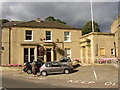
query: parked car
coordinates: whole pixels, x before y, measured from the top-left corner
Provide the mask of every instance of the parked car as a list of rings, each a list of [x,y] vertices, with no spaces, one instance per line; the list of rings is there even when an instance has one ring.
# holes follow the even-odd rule
[[[57,73],[61,73],[70,74],[68,73],[72,72],[73,68],[71,68],[71,67],[67,65],[63,65],[58,62],[45,62],[47,63],[43,64],[44,65],[40,67],[40,74],[43,76],[45,76],[49,74]]]
[[[60,64],[67,65],[71,67],[72,67],[72,62],[70,58],[63,58],[59,60]]]
[[[23,71],[29,73],[27,74],[32,74],[32,62],[26,62],[23,67]],[[45,63],[41,61],[36,61],[37,71],[38,72],[39,72],[39,68]]]

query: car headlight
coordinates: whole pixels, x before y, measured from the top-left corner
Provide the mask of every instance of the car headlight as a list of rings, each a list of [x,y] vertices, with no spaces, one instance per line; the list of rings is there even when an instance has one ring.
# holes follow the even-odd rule
[[[26,65],[26,63],[23,64]]]

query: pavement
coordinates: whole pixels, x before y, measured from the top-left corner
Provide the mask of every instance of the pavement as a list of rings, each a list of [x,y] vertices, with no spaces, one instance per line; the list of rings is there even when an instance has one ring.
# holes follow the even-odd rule
[[[12,67],[8,68],[3,68],[2,73],[3,76],[9,78],[17,78],[19,80],[24,80],[28,82],[34,82],[34,84],[38,84],[42,83],[43,84],[47,84],[49,89],[51,86],[52,88],[55,87],[76,88],[118,88],[118,68],[117,70],[114,66],[110,65],[96,65],[92,66],[90,65],[88,66],[81,66],[75,69],[73,73],[67,74],[54,74],[46,76],[38,76],[36,77],[31,74],[28,74],[22,71],[22,68],[16,68]],[[3,81],[3,87],[5,84],[3,79]],[[44,88],[44,85],[43,86]]]

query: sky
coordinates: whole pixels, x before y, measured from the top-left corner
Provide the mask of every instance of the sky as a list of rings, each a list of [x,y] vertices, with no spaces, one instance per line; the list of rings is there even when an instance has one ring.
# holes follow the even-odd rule
[[[33,0],[32,0],[28,2],[25,0],[27,2],[22,2],[19,0],[16,2],[13,0],[12,0],[13,2],[8,1],[10,0],[6,0],[1,3],[0,3],[2,6],[2,16],[0,16],[0,18],[5,18],[9,20],[17,20],[28,21],[33,20],[37,18],[41,18],[41,20],[44,20],[46,17],[51,16],[55,17],[56,18],[60,19],[64,21],[69,25],[80,28],[82,29],[85,24],[89,21],[91,20],[90,6],[90,2],[78,2],[75,0],[76,2],[69,2],[66,0],[66,2],[49,2],[46,0],[45,1],[47,2],[38,2],[38,0],[36,0],[34,3]],[[109,3],[108,0],[105,1],[107,2],[102,2],[99,0],[97,0],[101,2],[93,2],[93,11],[94,21],[98,23],[99,26],[101,31],[104,32],[110,32],[110,27],[113,22],[118,15],[118,0],[115,0],[115,2],[111,2],[114,1],[112,0]],[[52,0],[55,1],[57,0]]]

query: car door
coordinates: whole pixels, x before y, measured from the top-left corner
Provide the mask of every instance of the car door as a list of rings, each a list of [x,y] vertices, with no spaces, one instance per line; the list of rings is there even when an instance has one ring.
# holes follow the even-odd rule
[[[50,63],[52,64],[51,71],[53,73],[58,73],[62,72],[62,68],[63,69],[60,64],[61,63],[55,62]]]
[[[60,65],[52,65],[52,72],[55,73],[59,73],[63,72],[63,67]]]
[[[47,71],[47,73],[52,73],[53,72],[53,68],[51,63],[48,63],[44,66],[46,66],[45,71]]]

